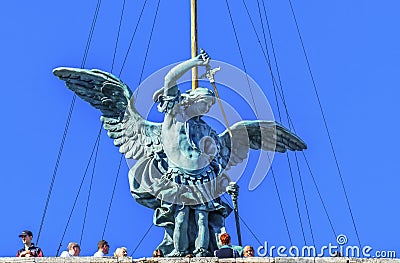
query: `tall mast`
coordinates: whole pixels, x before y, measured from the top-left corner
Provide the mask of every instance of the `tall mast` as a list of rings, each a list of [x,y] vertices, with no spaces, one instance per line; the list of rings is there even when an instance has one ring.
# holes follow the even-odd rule
[[[191,0],[191,57],[193,58],[197,56],[198,55],[197,50],[198,52],[197,33],[197,0]],[[198,71],[197,67],[193,67],[192,70],[192,89],[196,89],[198,86]]]

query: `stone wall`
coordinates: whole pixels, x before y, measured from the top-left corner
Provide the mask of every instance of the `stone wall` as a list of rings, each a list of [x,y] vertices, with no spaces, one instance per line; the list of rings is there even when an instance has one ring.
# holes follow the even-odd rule
[[[400,263],[400,259],[379,258],[356,258],[334,257],[324,257],[320,258],[302,257],[293,258],[289,257],[273,258],[263,257],[228,259],[220,259],[211,257],[207,258],[147,258],[133,259],[129,257],[125,258],[120,258],[106,257],[104,258],[88,257],[62,258],[58,257],[27,258],[6,257],[8,258],[0,258],[0,263],[68,263],[76,263],[80,262],[85,263],[298,263],[296,262],[303,263],[376,263],[380,262],[389,263]]]

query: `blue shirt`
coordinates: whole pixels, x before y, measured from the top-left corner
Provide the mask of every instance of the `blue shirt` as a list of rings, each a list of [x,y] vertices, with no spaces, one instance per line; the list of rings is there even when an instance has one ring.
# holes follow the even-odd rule
[[[226,245],[224,245],[219,249],[214,251],[214,255],[219,258],[236,258],[240,257],[238,252],[235,250],[230,246]]]

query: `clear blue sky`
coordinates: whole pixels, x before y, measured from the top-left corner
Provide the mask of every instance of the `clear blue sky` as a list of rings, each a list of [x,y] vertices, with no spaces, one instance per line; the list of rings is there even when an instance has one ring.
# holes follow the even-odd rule
[[[394,0],[382,1],[313,1],[293,1],[293,5],[331,137],[360,241],[376,250],[399,250],[398,203],[399,170],[397,130],[399,87],[400,40],[398,32],[400,2]],[[0,109],[3,117],[0,131],[2,183],[0,189],[2,204],[0,256],[13,256],[22,243],[17,236],[24,229],[31,229],[37,237],[73,93],[52,74],[52,69],[59,66],[81,67],[83,57],[97,1],[75,1],[62,2],[46,1],[7,1],[2,4],[0,15],[2,91]],[[289,113],[298,134],[308,145],[306,156],[336,234],[346,234],[349,244],[357,245],[358,241],[317,101],[288,1],[266,2],[269,22]],[[289,239],[271,172],[254,191],[247,190],[252,171],[247,170],[238,182],[241,187],[239,202],[241,217],[251,231],[242,222],[243,242],[257,247],[266,240],[269,245],[300,246],[313,244],[312,236],[317,247],[337,242],[303,157],[298,155],[304,187],[301,188],[294,155],[289,154],[303,229],[300,224],[286,155],[275,156],[273,167],[292,244]],[[47,256],[55,255],[62,236],[100,125],[100,113],[79,99],[76,103],[39,243]],[[132,89],[158,69],[190,57],[189,1],[164,1],[160,6],[142,77],[141,73],[157,1],[148,2],[121,76]],[[103,131],[82,240],[82,255],[92,255],[102,234],[120,156],[117,149]],[[119,246],[127,246],[130,254],[145,234],[152,220],[152,211],[136,203],[130,194],[127,176],[128,166],[123,162],[104,238],[110,242],[112,252]],[[244,69],[225,2],[208,0],[199,2],[199,46],[207,50],[211,57]],[[276,118],[278,114],[269,70],[242,1],[231,1],[230,6],[247,71],[265,92]],[[111,71],[122,1],[102,1],[85,67]],[[113,71],[118,75],[144,1],[127,1]],[[80,241],[90,176],[90,168],[60,249],[65,251],[68,241]],[[133,257],[148,256],[163,238],[163,230],[153,226]],[[256,1],[246,1],[259,37],[263,37]],[[233,213],[226,221],[227,229],[236,239]],[[309,226],[303,195],[303,190],[306,198],[312,233]],[[241,111],[241,103],[230,102]],[[257,105],[258,110],[264,110],[264,105]],[[161,87],[161,83],[150,92]]]

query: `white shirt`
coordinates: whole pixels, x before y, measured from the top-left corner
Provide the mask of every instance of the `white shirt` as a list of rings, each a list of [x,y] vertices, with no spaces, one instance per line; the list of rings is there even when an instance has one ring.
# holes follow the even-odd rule
[[[95,257],[104,257],[105,255],[102,251],[98,251],[92,256]]]
[[[73,257],[73,255],[72,255],[67,251],[63,251],[60,256],[61,257]]]

